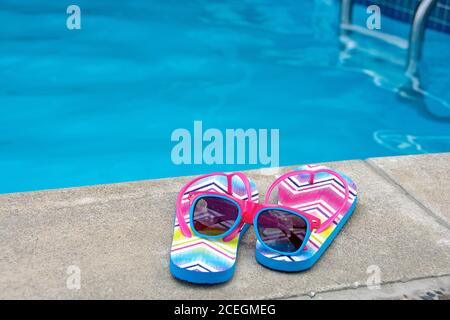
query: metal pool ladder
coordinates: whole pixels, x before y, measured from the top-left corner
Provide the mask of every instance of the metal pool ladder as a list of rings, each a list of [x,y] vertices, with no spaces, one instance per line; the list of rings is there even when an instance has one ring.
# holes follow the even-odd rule
[[[418,65],[421,58],[427,20],[432,10],[437,4],[438,0],[421,0],[416,8],[410,32],[409,39],[404,44],[405,49],[408,51],[406,63],[406,72],[407,76],[414,78],[416,77],[418,70]],[[340,23],[341,34],[348,34],[350,30],[355,30],[352,25],[353,0],[341,0]],[[376,33],[365,32],[374,36],[376,36]],[[384,39],[390,39],[388,37]]]

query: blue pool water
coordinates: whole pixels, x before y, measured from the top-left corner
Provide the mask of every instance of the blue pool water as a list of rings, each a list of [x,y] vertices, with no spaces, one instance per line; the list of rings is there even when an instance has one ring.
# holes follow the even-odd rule
[[[222,1],[76,1],[82,12],[82,30],[66,29],[66,3],[58,1],[2,1],[0,15],[0,193],[67,187],[193,174],[218,170],[252,169],[261,165],[174,165],[171,159],[171,133],[178,128],[192,129],[194,120],[201,120],[205,129],[250,128],[280,129],[280,165],[403,154],[450,151],[449,92],[450,82],[449,35],[428,30],[420,76],[426,97],[407,98],[400,88],[406,80],[395,61],[404,59],[404,52],[361,38],[358,45],[370,50],[344,50],[338,39],[338,2],[332,0]],[[382,29],[402,36],[409,31],[405,25],[383,17]],[[364,21],[366,15],[363,9],[355,12],[355,20]],[[378,51],[389,56],[388,60],[377,57]]]

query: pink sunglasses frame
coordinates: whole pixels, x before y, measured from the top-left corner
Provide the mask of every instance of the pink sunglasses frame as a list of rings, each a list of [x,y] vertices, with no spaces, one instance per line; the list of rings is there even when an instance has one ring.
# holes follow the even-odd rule
[[[197,197],[202,196],[209,195],[225,197],[237,203],[242,214],[239,224],[232,229],[227,235],[223,237],[223,241],[229,241],[236,237],[245,223],[250,224],[254,224],[254,219],[257,213],[265,209],[281,209],[279,210],[294,212],[308,221],[311,230],[316,229],[317,234],[324,231],[338,216],[346,206],[349,198],[349,187],[347,181],[339,174],[331,170],[323,168],[313,170],[295,170],[284,174],[277,178],[270,186],[265,195],[264,203],[256,203],[251,201],[252,195],[250,183],[248,179],[244,174],[239,172],[229,173],[216,172],[200,176],[194,179],[184,186],[178,195],[176,206],[176,215],[181,231],[185,237],[192,237],[191,231],[183,216],[181,209],[182,200],[188,189],[192,185],[196,182],[211,176],[223,176],[227,178],[227,194],[210,191],[197,191],[189,192],[188,196],[189,202],[189,208],[194,204]],[[338,178],[345,189],[344,200],[340,208],[330,217],[325,222],[321,223],[320,219],[305,212],[297,209],[276,204],[269,204],[270,195],[275,187],[284,180],[290,177],[305,174],[310,175],[309,183],[314,184],[314,178],[317,173],[328,173]],[[243,181],[247,195],[246,199],[240,199],[233,196],[232,180],[235,175]],[[307,243],[308,239],[304,238],[304,243]]]

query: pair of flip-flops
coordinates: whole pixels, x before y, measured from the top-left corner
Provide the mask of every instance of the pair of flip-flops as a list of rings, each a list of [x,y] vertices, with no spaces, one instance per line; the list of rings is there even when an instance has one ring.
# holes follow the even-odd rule
[[[353,212],[357,201],[356,187],[353,181],[346,176],[323,166],[307,165],[283,175],[274,181],[266,194],[264,203],[259,203],[258,192],[254,183],[241,173],[215,173],[198,177],[186,185],[181,191],[178,197],[173,238],[170,256],[170,270],[176,278],[195,283],[220,283],[226,281],[233,277],[240,239],[252,224],[257,235],[256,258],[259,263],[271,269],[290,272],[306,270],[313,266],[332,242]],[[277,204],[269,204],[271,192],[278,187]]]

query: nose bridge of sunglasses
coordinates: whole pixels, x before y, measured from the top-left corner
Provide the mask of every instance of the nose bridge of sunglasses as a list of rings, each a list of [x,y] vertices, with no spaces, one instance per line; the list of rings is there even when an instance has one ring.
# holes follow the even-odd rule
[[[251,203],[249,202],[245,210],[242,215],[242,222],[253,225],[253,221],[256,214],[258,212],[265,207],[264,204],[256,203]]]

